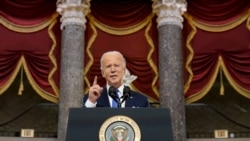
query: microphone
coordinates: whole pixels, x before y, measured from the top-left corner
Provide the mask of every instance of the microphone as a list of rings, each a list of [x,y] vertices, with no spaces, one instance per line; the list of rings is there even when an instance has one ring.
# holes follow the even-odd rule
[[[110,96],[117,101],[116,98],[117,98],[116,93],[116,88],[112,86],[111,85],[108,92],[109,96]]]
[[[110,97],[114,100],[115,100],[116,103],[117,101],[118,107],[121,107],[121,104],[119,98],[116,94],[116,90],[117,90],[114,86],[110,86],[108,93]]]
[[[123,98],[121,103],[123,103],[127,98],[131,96],[131,91],[129,87],[128,86],[124,86],[123,91],[123,96],[120,98]]]

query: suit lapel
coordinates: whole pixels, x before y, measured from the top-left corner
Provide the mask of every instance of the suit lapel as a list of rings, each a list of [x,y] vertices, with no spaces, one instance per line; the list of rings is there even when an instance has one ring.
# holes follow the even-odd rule
[[[131,91],[131,96],[126,99],[125,103],[125,107],[131,107],[135,106],[134,103],[135,105],[134,101],[133,94]]]
[[[110,107],[109,99],[108,96],[107,89],[105,86],[101,94],[101,96],[98,100],[98,103],[100,107]]]

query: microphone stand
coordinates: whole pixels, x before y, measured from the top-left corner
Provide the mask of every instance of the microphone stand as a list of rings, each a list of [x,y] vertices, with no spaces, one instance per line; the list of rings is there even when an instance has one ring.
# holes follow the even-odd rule
[[[123,94],[122,98],[121,96],[122,100],[116,95],[116,88],[112,86],[109,88],[109,95],[114,99],[117,104],[117,107],[120,108],[121,108],[122,103],[129,97],[130,97],[131,93],[130,92],[130,88],[128,86],[124,86],[123,90]]]
[[[121,108],[121,106],[122,102],[121,102],[119,97],[115,96],[112,96],[112,97],[115,101],[117,103],[117,107],[120,108]]]
[[[121,104],[125,101],[126,101],[127,98],[130,97],[131,93],[130,88],[128,86],[124,86],[123,90],[123,94],[122,98],[121,96],[122,100],[121,102],[119,98],[120,103],[119,101],[119,103]]]
[[[119,108],[121,108],[122,103],[124,102],[126,98],[124,97],[122,101],[121,102],[120,98],[115,98],[115,102],[116,101],[118,105],[116,106]]]
[[[121,104],[122,104],[119,100],[118,104],[118,108],[121,108]]]

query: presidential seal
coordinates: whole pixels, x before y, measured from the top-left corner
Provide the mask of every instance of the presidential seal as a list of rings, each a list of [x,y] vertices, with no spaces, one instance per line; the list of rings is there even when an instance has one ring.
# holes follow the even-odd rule
[[[105,122],[104,122],[100,128],[99,133],[99,140],[102,141],[140,141],[141,137],[141,134],[140,129],[136,122],[132,119],[129,117],[122,115],[119,115],[108,118]]]

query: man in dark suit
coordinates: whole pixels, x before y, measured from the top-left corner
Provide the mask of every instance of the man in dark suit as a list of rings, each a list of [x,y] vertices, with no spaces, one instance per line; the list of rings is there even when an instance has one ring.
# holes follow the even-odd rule
[[[121,53],[117,51],[110,51],[103,54],[100,61],[101,65],[101,69],[102,75],[106,80],[107,82],[105,87],[103,88],[97,84],[97,76],[95,76],[93,84],[89,89],[89,93],[84,96],[83,101],[83,106],[86,107],[113,107],[113,98],[108,94],[109,92],[110,87],[114,88],[114,89],[118,90],[118,96],[121,100],[122,102],[124,86],[125,87],[126,87],[123,82],[124,77],[125,75],[126,67],[126,63],[125,59]],[[120,103],[122,108],[123,107],[130,107],[134,108],[141,107],[150,107],[147,97],[137,92],[130,90],[129,95],[124,102]]]

